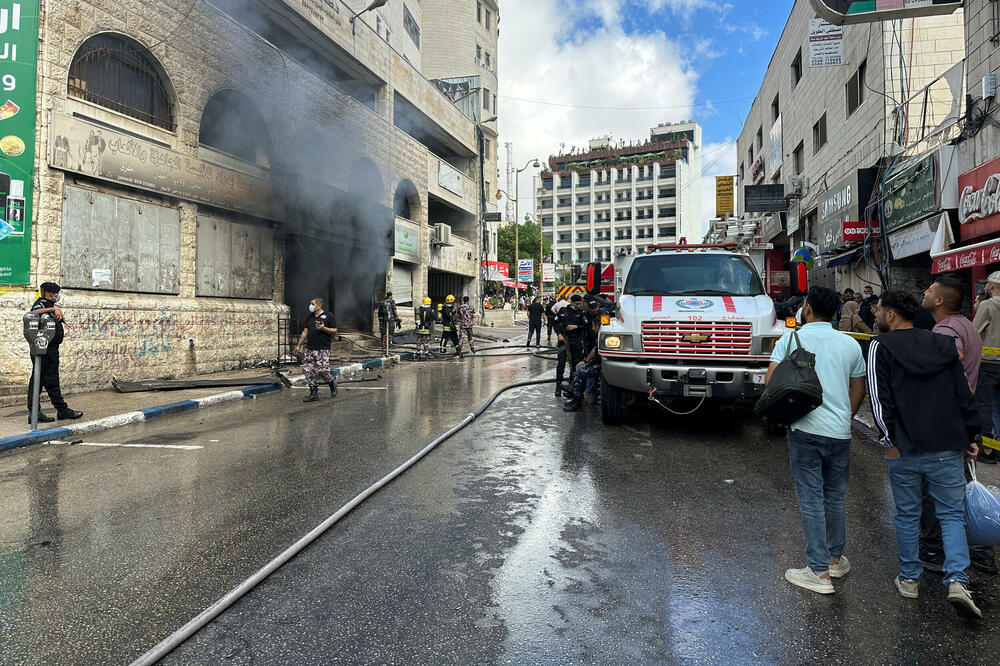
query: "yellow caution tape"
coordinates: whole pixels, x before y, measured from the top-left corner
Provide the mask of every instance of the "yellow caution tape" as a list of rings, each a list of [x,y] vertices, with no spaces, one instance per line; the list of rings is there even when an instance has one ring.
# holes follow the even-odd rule
[[[983,446],[993,449],[1000,449],[1000,441],[990,437],[982,436],[982,442]]]
[[[1000,355],[1000,348],[994,347],[983,347],[983,354],[988,355]]]
[[[877,336],[874,334],[869,334],[853,332],[842,332],[846,335],[859,340],[871,340]],[[984,355],[993,355],[1000,356],[1000,347],[983,347],[982,351]]]

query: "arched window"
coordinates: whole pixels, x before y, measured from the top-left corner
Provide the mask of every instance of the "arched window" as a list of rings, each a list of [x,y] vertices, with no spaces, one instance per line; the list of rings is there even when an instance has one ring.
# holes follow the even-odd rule
[[[394,197],[394,212],[396,216],[407,219],[413,220],[415,215],[419,211],[420,203],[419,196],[415,186],[411,181],[404,179],[398,184]]]
[[[261,115],[252,101],[246,96],[232,89],[224,89],[215,93],[206,104],[201,119],[199,134],[199,143],[210,148],[229,154],[242,160],[262,166],[269,166],[269,143],[266,125]]]
[[[169,83],[153,56],[138,42],[118,34],[104,33],[93,36],[85,41],[74,57],[69,72],[68,92],[70,96],[82,99],[171,131],[175,128]]]

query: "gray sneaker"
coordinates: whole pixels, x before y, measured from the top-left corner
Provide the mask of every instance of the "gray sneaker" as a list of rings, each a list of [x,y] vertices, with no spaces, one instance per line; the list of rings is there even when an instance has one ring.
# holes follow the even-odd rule
[[[958,614],[963,617],[969,619],[978,619],[983,617],[981,610],[975,605],[967,588],[960,581],[950,581],[947,600],[955,609]]]
[[[833,594],[835,590],[831,580],[817,575],[808,566],[801,569],[788,569],[785,573],[785,579],[791,584],[822,594]]]
[[[918,582],[912,579],[902,579],[901,577],[897,576],[895,580],[895,584],[900,594],[904,597],[914,599],[918,598],[919,594]]]
[[[831,560],[829,566],[829,573],[831,578],[837,579],[841,578],[851,571],[851,565],[848,559],[842,555],[838,561]]]

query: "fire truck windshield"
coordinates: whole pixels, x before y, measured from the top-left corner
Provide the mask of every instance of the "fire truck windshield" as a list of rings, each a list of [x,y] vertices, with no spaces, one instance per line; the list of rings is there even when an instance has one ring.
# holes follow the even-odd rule
[[[624,289],[624,294],[638,296],[706,295],[757,296],[765,293],[762,282],[752,262],[746,256],[731,254],[678,253],[674,254],[655,254],[636,258],[630,271]]]

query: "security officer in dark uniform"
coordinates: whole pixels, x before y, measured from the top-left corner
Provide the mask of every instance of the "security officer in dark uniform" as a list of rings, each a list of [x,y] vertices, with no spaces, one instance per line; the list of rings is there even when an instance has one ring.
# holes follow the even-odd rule
[[[570,378],[571,384],[576,365],[584,359],[584,338],[586,331],[590,324],[588,315],[583,310],[583,297],[579,294],[573,294],[570,300],[570,306],[564,309],[563,327],[570,370]]]
[[[69,408],[61,393],[59,373],[59,346],[64,338],[64,319],[62,311],[57,305],[60,300],[60,286],[52,282],[45,282],[40,287],[41,296],[32,305],[31,310],[38,315],[48,314],[54,318],[56,323],[56,335],[49,344],[46,354],[40,359],[40,382],[47,392],[53,406],[57,411],[57,419],[76,419],[82,416],[83,412]],[[30,423],[34,396],[32,394],[33,382],[29,381],[27,402],[29,414],[28,419]],[[38,423],[52,422],[56,420],[39,411],[38,416]]]
[[[439,307],[439,314],[442,327],[442,337],[440,343],[440,353],[444,354],[447,349],[447,344],[450,340],[455,348],[457,358],[464,358],[461,349],[458,333],[459,322],[455,305],[455,297],[449,294],[446,298],[446,303]]]
[[[393,336],[396,329],[401,327],[401,320],[399,319],[395,302],[391,291],[386,293],[385,297],[378,309],[378,317],[380,326],[382,347],[384,348],[388,345],[393,345]]]
[[[564,392],[569,390],[569,386],[564,386],[565,370],[568,353],[565,337],[564,324],[565,316],[570,307],[563,302],[560,302],[553,305],[552,309],[554,313],[553,318],[549,320],[553,323],[553,329],[557,336],[557,356],[556,379],[555,396],[560,397]]]

